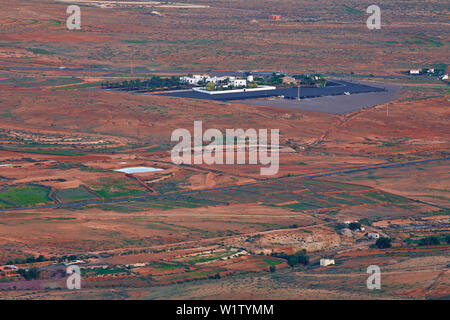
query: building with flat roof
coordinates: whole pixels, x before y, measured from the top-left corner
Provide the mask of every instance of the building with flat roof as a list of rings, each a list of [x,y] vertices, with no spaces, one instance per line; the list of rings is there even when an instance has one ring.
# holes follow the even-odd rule
[[[335,260],[333,259],[329,259],[324,258],[320,259],[320,266],[324,266],[335,265]]]

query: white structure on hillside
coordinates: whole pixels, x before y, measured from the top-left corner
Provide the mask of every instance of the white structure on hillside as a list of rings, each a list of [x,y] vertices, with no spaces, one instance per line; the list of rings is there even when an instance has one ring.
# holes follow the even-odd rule
[[[420,70],[418,69],[412,69],[408,72],[411,74],[418,74],[416,75],[420,74]]]
[[[247,82],[254,82],[254,76],[253,75],[249,75],[247,78]]]
[[[367,236],[369,239],[379,239],[380,235],[377,233],[368,233]]]
[[[441,76],[441,80],[448,80],[448,74],[443,75]]]
[[[335,265],[335,261],[334,259],[330,259],[322,258],[324,259],[320,259],[320,266],[324,266]]]

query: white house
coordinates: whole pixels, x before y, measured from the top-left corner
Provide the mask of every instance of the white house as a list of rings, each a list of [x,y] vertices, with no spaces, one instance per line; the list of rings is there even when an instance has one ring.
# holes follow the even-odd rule
[[[329,259],[324,258],[320,259],[320,266],[324,266],[335,265],[335,260],[333,259]]]
[[[182,77],[181,76],[180,81],[186,83],[194,85],[197,85],[199,82],[204,80],[208,76],[200,75],[194,75],[191,77],[186,77],[188,76]]]
[[[62,263],[66,266],[81,264],[86,264],[86,262],[81,260],[69,261],[66,260],[66,261]]]
[[[443,75],[441,76],[441,80],[448,80],[448,74]]]
[[[245,79],[233,79],[235,80],[231,80],[231,84],[235,87],[243,87],[247,86],[247,80]]]
[[[411,69],[409,72],[409,74],[418,74],[416,75],[420,74],[420,70],[418,69]]]
[[[247,82],[254,82],[254,76],[253,75],[249,75],[247,78]]]
[[[367,236],[369,239],[379,239],[380,235],[377,233],[368,233]]]
[[[6,265],[2,268],[5,270],[16,271],[19,269],[17,266],[13,265]]]

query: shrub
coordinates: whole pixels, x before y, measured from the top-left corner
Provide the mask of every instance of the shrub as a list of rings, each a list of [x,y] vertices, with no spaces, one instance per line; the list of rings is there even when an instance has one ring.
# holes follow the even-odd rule
[[[40,274],[40,272],[37,268],[33,267],[34,268],[26,269],[19,269],[18,272],[21,275],[27,280],[31,280],[38,279]]]
[[[361,225],[365,225],[369,226],[371,225],[371,221],[367,218],[362,218],[364,219],[361,219],[358,221]]]
[[[344,223],[336,223],[334,226],[334,228],[336,231],[340,231],[339,230],[347,228],[347,225]]]
[[[423,238],[419,240],[419,245],[422,246],[435,245],[439,245],[440,243],[440,241],[437,237],[433,236],[429,236],[424,238]]]
[[[391,243],[391,239],[384,237],[379,237],[381,238],[377,239],[376,244],[375,242],[376,247],[382,249],[386,248],[390,248],[392,246]]]
[[[292,267],[293,268],[298,262],[297,257],[296,259],[295,255],[289,255],[287,259],[287,261],[288,265]]]
[[[281,258],[286,259],[289,266],[293,267],[298,264],[302,264],[305,265],[309,264],[309,257],[310,256],[306,255],[306,250],[304,249],[299,252],[293,255],[288,255],[284,253],[273,253],[270,255]]]
[[[349,224],[349,229],[353,230],[351,231],[358,230],[361,228],[361,224],[357,222],[353,222]]]

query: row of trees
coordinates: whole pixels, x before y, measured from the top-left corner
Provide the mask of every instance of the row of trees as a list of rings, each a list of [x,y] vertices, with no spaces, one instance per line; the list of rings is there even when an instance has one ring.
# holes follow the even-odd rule
[[[260,85],[266,85],[277,86],[282,84],[283,82],[284,74],[274,73],[273,73],[270,78],[259,77],[255,77],[254,80],[254,82]]]
[[[181,84],[179,77],[174,76],[167,78],[156,76],[152,76],[151,78],[143,80],[139,79],[126,80],[117,82],[113,82],[105,81],[107,82],[102,82],[101,87],[104,89],[120,89],[130,91],[140,90],[153,91],[165,89],[178,89],[186,87],[186,85]]]
[[[418,246],[426,246],[439,245],[442,243],[450,244],[450,235],[445,235],[440,237],[434,236],[429,236],[422,238],[417,241]],[[392,240],[389,238],[384,237],[380,237],[375,243],[376,247],[382,249],[386,248],[390,248],[392,245]]]
[[[294,75],[293,78],[298,81],[303,85],[310,86],[324,87],[327,81],[321,75],[317,74],[310,75]],[[270,77],[266,78],[262,77],[255,77],[254,79],[257,84],[263,85],[267,85],[278,86],[283,84],[283,78],[287,75],[279,73],[273,73]]]
[[[420,246],[439,245],[441,244],[441,240],[439,237],[433,236],[427,236],[429,237],[425,237],[419,240],[418,243]],[[442,239],[444,243],[450,244],[450,235],[446,235],[441,237],[444,239]]]
[[[88,256],[82,255],[64,255],[60,257],[57,257],[53,256],[49,258],[42,256],[44,255],[39,255],[38,257],[30,256],[29,256],[25,258],[21,258],[9,259],[7,262],[8,265],[23,264],[29,263],[33,263],[47,261],[55,261],[62,262],[67,260],[68,261],[74,261],[78,259],[83,259],[88,258]]]
[[[42,255],[37,256],[39,257],[29,256],[25,258],[17,258],[8,260],[7,263],[9,265],[20,264],[31,263],[47,261],[50,260],[46,258]]]
[[[314,74],[312,75],[295,75],[294,77],[295,79],[300,81],[300,84],[308,86],[324,87],[327,81],[318,74]]]

